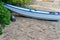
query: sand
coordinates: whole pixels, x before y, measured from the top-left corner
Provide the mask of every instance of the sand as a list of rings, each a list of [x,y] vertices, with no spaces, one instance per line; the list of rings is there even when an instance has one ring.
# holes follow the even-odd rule
[[[60,26],[59,22],[60,24],[59,20],[58,22],[52,21],[47,21],[34,19],[30,18],[20,17],[16,17],[16,22],[11,22],[10,26],[9,24],[8,27],[7,27],[2,31],[4,32],[3,35],[0,36],[0,40],[59,40],[60,38]]]

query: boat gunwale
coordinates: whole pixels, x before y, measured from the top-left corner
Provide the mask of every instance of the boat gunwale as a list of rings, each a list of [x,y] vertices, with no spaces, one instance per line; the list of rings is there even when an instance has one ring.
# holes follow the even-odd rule
[[[38,14],[42,14],[52,15],[54,14],[50,14],[51,12],[49,11],[38,10],[34,10],[34,11],[38,11],[47,12],[45,13],[33,12],[32,9],[28,9],[27,7],[28,10],[22,10],[25,9],[27,8],[20,9],[18,8],[20,7],[16,7],[12,5],[9,6],[9,4],[3,4],[6,6],[16,9],[25,11],[30,12],[37,13]],[[54,13],[57,15],[60,15],[60,12],[53,12]],[[20,8],[22,8],[21,6]],[[47,14],[47,13],[48,13],[48,14]]]

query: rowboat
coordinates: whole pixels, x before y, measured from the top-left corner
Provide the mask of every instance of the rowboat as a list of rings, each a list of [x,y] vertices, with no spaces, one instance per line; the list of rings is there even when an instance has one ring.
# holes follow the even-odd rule
[[[19,7],[12,5],[8,4],[4,4],[5,7],[12,11],[16,12],[21,15],[34,18],[40,19],[51,20],[60,20],[60,12],[55,12],[42,10],[36,10],[25,8]]]

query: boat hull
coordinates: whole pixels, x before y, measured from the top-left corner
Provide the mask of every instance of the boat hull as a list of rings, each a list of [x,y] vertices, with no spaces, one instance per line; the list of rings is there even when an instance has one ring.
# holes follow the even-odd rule
[[[47,14],[34,12],[24,10],[20,10],[19,7],[13,6],[12,8],[12,5],[7,5],[5,4],[4,6],[9,9],[15,12],[16,12],[21,15],[29,17],[41,19],[50,20],[60,20],[60,15],[50,15],[52,14],[49,15],[50,12],[44,12],[47,13]]]

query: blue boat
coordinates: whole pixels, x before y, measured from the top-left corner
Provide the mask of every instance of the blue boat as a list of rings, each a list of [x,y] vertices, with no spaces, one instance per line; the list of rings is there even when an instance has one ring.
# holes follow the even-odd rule
[[[40,19],[53,20],[60,20],[60,12],[54,12],[41,10],[36,10],[24,8],[15,6],[8,4],[4,4],[5,7],[12,11],[16,12],[21,15],[34,18]]]

